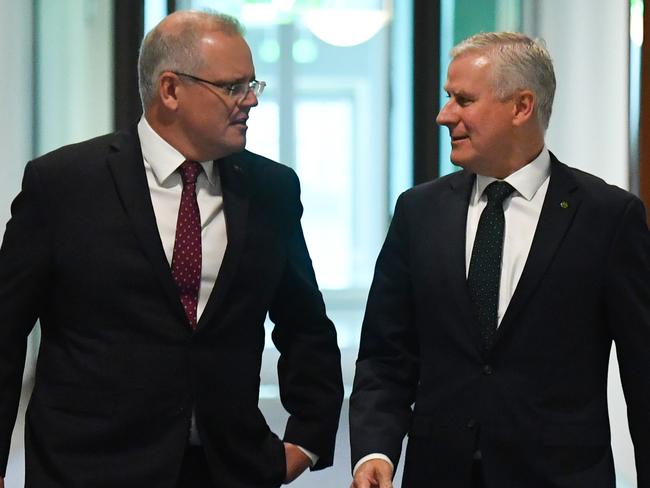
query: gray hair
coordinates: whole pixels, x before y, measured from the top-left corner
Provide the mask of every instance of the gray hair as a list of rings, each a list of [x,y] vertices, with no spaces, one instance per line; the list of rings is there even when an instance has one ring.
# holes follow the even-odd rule
[[[171,15],[182,15],[183,17],[175,29],[164,28],[165,18],[145,36],[140,47],[138,62],[138,77],[140,97],[144,110],[156,96],[158,79],[161,73],[168,70],[191,73],[199,71],[204,65],[198,46],[201,37],[207,32],[223,32],[230,35],[244,35],[244,29],[237,19],[228,15],[209,10],[203,11],[191,11],[177,12]]]
[[[534,93],[536,100],[535,108],[537,118],[543,128],[548,129],[556,86],[556,82],[552,60],[543,40],[534,40],[520,33],[506,32],[478,33],[468,38],[460,43],[451,50],[450,56],[454,59],[468,52],[485,54],[494,64],[492,81],[496,96],[501,100],[505,100],[514,94],[517,90],[528,89]]]

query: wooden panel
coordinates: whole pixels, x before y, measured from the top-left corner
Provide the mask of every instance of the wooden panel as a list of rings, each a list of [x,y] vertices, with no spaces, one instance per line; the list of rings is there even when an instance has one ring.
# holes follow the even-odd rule
[[[650,225],[650,2],[646,0],[646,6],[644,14],[644,41],[642,48],[641,97],[639,139],[639,183],[640,195],[648,211],[648,221]]]
[[[115,129],[125,129],[137,123],[142,112],[138,89],[137,66],[139,47],[144,34],[144,0],[114,0],[114,102],[115,112],[114,119]]]
[[[439,143],[438,130],[435,120],[439,107],[440,53],[440,0],[414,0],[413,8],[414,22],[413,44],[414,48],[413,67],[414,84],[413,89],[413,178],[415,185],[436,178],[439,172]]]

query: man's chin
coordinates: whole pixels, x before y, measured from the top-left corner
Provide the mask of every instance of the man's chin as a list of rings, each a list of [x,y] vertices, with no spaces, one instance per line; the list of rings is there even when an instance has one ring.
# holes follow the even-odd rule
[[[450,161],[455,165],[461,168],[465,169],[469,171],[476,172],[476,170],[480,165],[480,159],[477,154],[473,151],[469,151],[465,150],[464,151],[452,149],[450,156]]]
[[[238,153],[244,150],[246,145],[246,138],[244,137],[240,139],[242,140],[235,141],[231,141],[226,147],[230,155],[231,154]]]
[[[206,160],[217,160],[222,158],[227,157],[233,154],[238,153],[244,150],[246,142],[245,139],[242,142],[236,143],[222,144],[217,147],[212,148],[212,150],[208,153],[206,153]]]
[[[465,160],[461,158],[451,157],[450,160],[453,164],[464,169],[469,169],[468,166],[468,162]]]

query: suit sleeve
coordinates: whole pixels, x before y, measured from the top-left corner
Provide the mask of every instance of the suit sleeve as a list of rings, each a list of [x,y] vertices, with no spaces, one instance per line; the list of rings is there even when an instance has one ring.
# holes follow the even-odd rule
[[[606,292],[608,318],[616,345],[621,378],[627,405],[629,426],[635,452],[638,486],[650,486],[650,234],[646,222],[645,212],[642,203],[636,198],[632,198],[628,203],[619,221],[617,233],[613,242],[607,269],[608,274],[607,278],[608,288]]]
[[[6,228],[0,252],[0,474],[5,472],[8,459],[11,436],[15,421],[20,397],[27,342],[27,338],[37,319],[47,278],[49,243],[48,223],[43,211],[44,195],[37,172],[29,163],[26,168],[21,191],[12,204],[11,210],[12,216]]]
[[[398,463],[403,439],[410,426],[412,410],[419,373],[419,365],[414,322],[414,311],[408,240],[407,216],[403,195],[398,201],[393,219],[384,244],[378,258],[364,318],[352,394],[350,400],[350,430],[352,467],[367,454],[380,453],[389,457],[395,467]]]
[[[283,276],[270,309],[270,317],[275,325],[272,338],[280,354],[278,362],[278,372],[281,400],[284,408],[290,413],[283,440],[303,447],[318,456],[318,461],[312,469],[322,469],[332,464],[343,393],[340,352],[338,347],[334,325],[326,315],[324,302],[318,287],[300,223],[302,211],[299,195],[299,185],[296,175],[292,173],[290,199],[292,220],[288,244],[287,257]]]

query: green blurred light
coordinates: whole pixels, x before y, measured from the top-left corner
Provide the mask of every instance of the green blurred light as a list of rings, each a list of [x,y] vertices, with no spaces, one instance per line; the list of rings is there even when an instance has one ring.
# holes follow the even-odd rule
[[[273,40],[264,40],[259,48],[259,52],[261,60],[266,63],[274,63],[278,61],[280,56],[280,47],[277,41]]]
[[[316,44],[312,40],[308,39],[300,39],[294,42],[292,51],[294,62],[305,64],[314,62],[318,56],[318,50]]]

